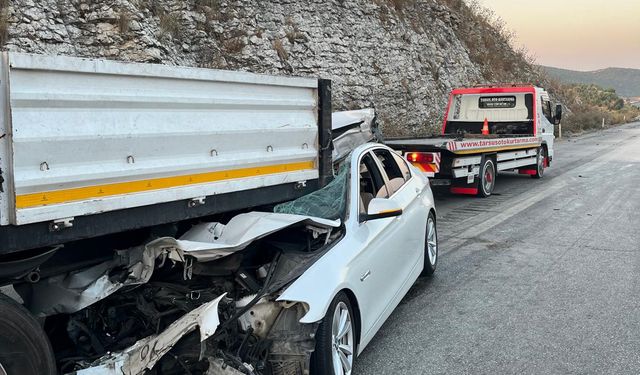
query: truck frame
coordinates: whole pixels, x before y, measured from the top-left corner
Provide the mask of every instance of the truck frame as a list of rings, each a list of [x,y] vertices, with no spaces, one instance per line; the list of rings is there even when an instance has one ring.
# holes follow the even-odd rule
[[[450,95],[443,123],[441,136],[418,138],[398,138],[385,140],[389,146],[403,153],[406,159],[419,168],[430,177],[432,186],[448,186],[451,193],[489,197],[494,190],[496,173],[504,171],[514,171],[540,179],[551,164],[554,156],[554,125],[561,121],[562,107],[558,105],[553,113],[549,94],[542,88],[525,84],[509,84],[454,89]]]

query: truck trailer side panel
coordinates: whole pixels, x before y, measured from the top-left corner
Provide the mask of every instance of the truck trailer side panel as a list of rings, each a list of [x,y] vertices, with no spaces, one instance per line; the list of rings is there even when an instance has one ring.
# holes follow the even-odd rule
[[[0,128],[0,165],[3,180],[0,191],[0,225],[12,227],[45,223],[60,223],[62,227],[77,223],[80,217],[178,202],[195,210],[202,206],[210,207],[201,214],[220,212],[215,206],[234,206],[228,202],[210,202],[229,194],[240,200],[256,204],[272,203],[275,198],[293,198],[296,192],[273,195],[255,200],[256,189],[284,186],[291,192],[297,183],[317,184],[322,165],[331,161],[320,161],[320,126],[330,127],[330,120],[322,121],[318,79],[272,76],[216,70],[13,53],[3,53],[2,60],[1,98],[4,108]]]
[[[5,214],[12,224],[23,224],[146,205],[317,178],[317,80],[263,76],[241,73],[167,67],[16,54],[9,54],[8,88],[10,104],[10,131],[4,146],[12,147],[13,161],[9,167],[14,196],[7,198],[14,208]]]

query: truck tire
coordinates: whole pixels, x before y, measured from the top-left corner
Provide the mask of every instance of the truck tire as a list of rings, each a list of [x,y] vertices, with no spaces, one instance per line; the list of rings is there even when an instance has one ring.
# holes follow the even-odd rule
[[[55,375],[57,372],[53,353],[48,338],[38,323],[25,308],[7,296],[0,294],[0,374],[13,375]]]
[[[489,197],[492,193],[495,187],[496,168],[493,159],[489,157],[485,157],[483,161],[479,172],[478,191],[478,197]]]
[[[546,157],[546,150],[544,147],[540,147],[538,151],[537,161],[536,168],[536,173],[532,175],[531,176],[531,177],[536,179],[540,179],[543,177],[545,168],[544,161]]]

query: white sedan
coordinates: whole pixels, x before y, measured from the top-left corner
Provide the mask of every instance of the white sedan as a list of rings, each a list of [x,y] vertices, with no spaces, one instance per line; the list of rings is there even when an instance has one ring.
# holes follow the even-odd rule
[[[280,295],[279,300],[304,302],[310,308],[300,323],[321,322],[316,337],[316,348],[313,364],[318,374],[350,374],[355,356],[360,354],[420,275],[431,276],[436,268],[438,252],[434,201],[427,178],[387,146],[376,144],[365,144],[351,153],[349,201],[344,226],[345,236],[329,251],[307,270]]]
[[[336,176],[327,186],[308,195],[268,210],[238,214],[227,221],[198,223],[176,237],[161,237],[142,247],[128,250],[130,262],[119,278],[114,268],[104,277],[93,268],[69,278],[69,285],[85,285],[71,293],[42,289],[35,296],[57,295],[60,309],[72,310],[68,318],[74,327],[93,327],[91,340],[81,340],[84,331],[70,328],[70,341],[79,340],[65,367],[80,374],[142,374],[149,370],[158,374],[184,373],[277,375],[326,374],[351,374],[355,357],[363,350],[419,276],[434,274],[438,253],[434,202],[427,178],[387,146],[369,143],[358,147],[336,165]],[[125,328],[128,340],[119,338]],[[113,263],[106,263],[100,270],[107,269]]]

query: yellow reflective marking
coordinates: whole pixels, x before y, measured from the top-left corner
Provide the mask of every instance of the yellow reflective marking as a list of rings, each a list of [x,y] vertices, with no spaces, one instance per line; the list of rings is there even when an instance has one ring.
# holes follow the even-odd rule
[[[76,188],[42,192],[20,195],[16,197],[16,207],[19,209],[93,199],[163,189],[242,178],[259,176],[311,169],[315,169],[315,161],[307,161],[303,162],[292,163],[210,172],[190,175],[176,176],[135,181],[123,182]]]

